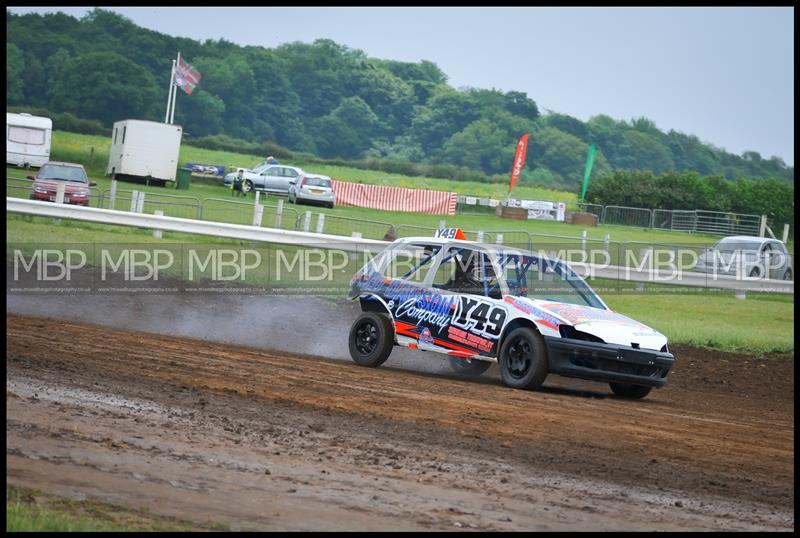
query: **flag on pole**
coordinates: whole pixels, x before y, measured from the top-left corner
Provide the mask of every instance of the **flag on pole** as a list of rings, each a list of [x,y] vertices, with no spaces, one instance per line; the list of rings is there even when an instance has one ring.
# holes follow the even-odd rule
[[[202,75],[190,64],[186,62],[179,55],[175,70],[175,84],[188,94],[190,95],[200,80]]]
[[[591,144],[588,149],[583,182],[582,187],[580,199],[581,201],[585,201],[585,195],[588,187],[596,149],[595,144]]]
[[[509,187],[509,195],[517,182],[525,162],[529,134],[526,133],[520,137],[516,149]]]

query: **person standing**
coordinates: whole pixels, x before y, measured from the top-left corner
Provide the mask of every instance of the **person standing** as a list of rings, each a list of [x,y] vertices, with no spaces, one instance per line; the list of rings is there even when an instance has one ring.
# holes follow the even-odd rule
[[[243,176],[243,169],[240,168],[237,175],[234,179],[231,187],[233,196],[245,196],[246,198],[246,193],[244,189],[244,184],[245,180]]]

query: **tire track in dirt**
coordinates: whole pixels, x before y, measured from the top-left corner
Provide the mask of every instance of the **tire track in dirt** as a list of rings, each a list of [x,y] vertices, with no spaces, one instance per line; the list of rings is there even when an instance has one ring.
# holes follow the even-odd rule
[[[769,366],[779,368],[788,388],[783,391],[769,378],[773,391],[761,390],[752,376],[741,380],[734,366],[718,373],[728,384],[722,390],[693,381],[688,364],[703,362],[704,372],[732,358],[719,359],[701,350],[681,350],[676,373],[664,389],[654,391],[648,399],[634,402],[607,397],[600,385],[590,384],[591,390],[564,388],[588,386],[582,382],[555,379],[539,392],[517,391],[505,388],[494,375],[476,381],[388,368],[368,369],[339,361],[258,350],[250,348],[23,316],[7,315],[8,359],[22,361],[31,368],[61,369],[75,375],[103,377],[112,374],[120,378],[243,396],[254,399],[289,403],[309,409],[376,418],[394,423],[399,429],[419,426],[442,428],[478,442],[489,441],[502,446],[501,450],[533,465],[543,465],[550,469],[629,484],[653,483],[703,494],[719,494],[749,501],[765,501],[780,507],[793,507],[793,364],[777,359]],[[745,385],[753,390],[736,390]]]

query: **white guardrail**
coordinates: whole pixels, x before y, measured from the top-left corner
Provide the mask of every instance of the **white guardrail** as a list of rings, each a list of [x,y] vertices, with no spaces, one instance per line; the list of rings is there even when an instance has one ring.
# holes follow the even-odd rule
[[[68,219],[107,224],[221,237],[242,240],[259,241],[289,245],[323,247],[362,252],[380,252],[387,245],[385,241],[353,237],[232,224],[86,207],[82,207],[16,198],[7,197],[7,212],[39,216]],[[616,266],[595,265],[570,261],[570,266],[579,274],[614,280],[736,290],[742,292],[794,293],[794,281],[749,278],[682,271],[677,279],[675,271],[645,269]]]

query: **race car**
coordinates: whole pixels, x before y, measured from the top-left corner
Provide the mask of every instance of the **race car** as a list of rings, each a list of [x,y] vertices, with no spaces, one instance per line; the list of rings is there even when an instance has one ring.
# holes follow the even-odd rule
[[[349,335],[349,348],[352,359],[361,366],[376,367],[386,361],[395,345],[447,355],[452,368],[459,373],[476,376],[485,372],[493,363],[499,363],[502,381],[511,388],[534,389],[541,386],[548,374],[607,382],[618,397],[643,399],[654,387],[663,387],[676,358],[668,350],[666,336],[626,316],[612,311],[581,277],[562,261],[529,251],[468,241],[460,229],[440,229],[433,238],[418,237],[397,239],[360,269],[350,281],[350,298],[360,300],[362,314],[353,322]]]

